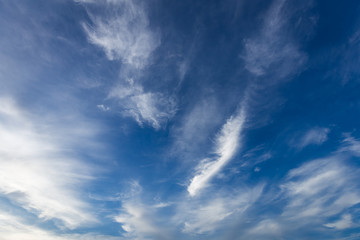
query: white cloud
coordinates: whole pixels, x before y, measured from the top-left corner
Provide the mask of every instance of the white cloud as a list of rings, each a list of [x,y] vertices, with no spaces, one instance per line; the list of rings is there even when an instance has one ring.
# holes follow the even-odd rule
[[[254,187],[232,189],[232,191],[221,191],[213,192],[212,197],[193,198],[183,194],[177,195],[171,203],[166,203],[156,200],[145,200],[144,194],[149,194],[146,192],[136,190],[134,194],[122,197],[120,213],[113,217],[114,221],[120,223],[123,231],[124,239],[182,239],[181,235],[187,236],[192,235],[213,233],[220,229],[232,224],[235,219],[240,219],[258,200],[263,192],[264,186],[262,183]],[[137,189],[141,186],[130,186],[128,191],[133,192],[133,188]]]
[[[103,111],[109,111],[110,109],[110,108],[102,104],[99,104],[97,105],[98,109],[99,109]]]
[[[360,202],[359,179],[359,169],[352,165],[352,156],[357,154],[350,149],[360,143],[353,138],[351,143],[347,142],[345,147],[340,147],[341,151],[337,151],[324,158],[312,160],[303,164],[296,168],[289,171],[280,187],[280,192],[274,191],[273,187],[268,188],[269,192],[265,192],[261,196],[261,201],[257,201],[260,210],[264,207],[271,211],[263,212],[257,212],[253,221],[249,221],[249,224],[242,224],[236,225],[236,229],[244,229],[242,236],[238,239],[286,239],[290,238],[303,239],[323,229],[329,239],[337,232],[359,226],[352,220],[358,210],[357,206]]]
[[[119,237],[108,236],[94,233],[80,234],[58,234],[38,227],[33,224],[26,223],[20,218],[5,212],[0,211],[0,228],[1,240],[15,240],[19,239],[24,240],[82,240],[120,240]]]
[[[152,206],[154,208],[165,208],[170,206],[174,203],[170,202],[162,202],[158,203]]]
[[[118,103],[124,116],[132,117],[141,126],[148,124],[157,130],[163,127],[169,119],[173,117],[176,111],[176,104],[174,98],[166,94],[149,90],[145,90],[137,76],[140,76],[143,69],[151,63],[150,60],[152,53],[157,49],[160,44],[160,35],[150,29],[148,17],[143,7],[137,1],[123,0],[117,1],[107,1],[100,3],[85,1],[84,4],[98,4],[100,8],[105,9],[105,14],[100,15],[96,15],[89,11],[87,11],[92,21],[92,25],[82,24],[90,42],[100,47],[105,51],[106,55],[109,60],[121,60],[122,62],[120,77],[123,82],[118,84],[110,90],[109,98],[117,100]]]
[[[176,104],[174,99],[170,97],[164,95],[160,93],[146,92],[144,91],[142,86],[137,84],[131,79],[125,84],[119,85],[110,92],[109,97],[117,99],[123,110],[123,115],[133,117],[138,123],[141,127],[145,123],[151,125],[154,129],[159,129],[166,124],[168,120],[174,116],[176,112]]]
[[[215,98],[210,97],[201,100],[200,102],[194,104],[194,107],[179,121],[179,125],[174,127],[172,133],[174,138],[174,142],[171,151],[178,155],[181,155],[183,160],[193,157],[193,153],[199,149],[203,145],[208,142],[208,140],[211,136],[211,132],[220,124],[222,120],[219,111],[219,105]],[[187,154],[191,156],[182,156]]]
[[[201,199],[197,199],[193,198],[186,201],[178,206],[177,215],[175,217],[176,221],[184,225],[183,232],[191,234],[197,234],[212,233],[224,227],[228,224],[227,220],[238,218],[258,200],[262,193],[264,185],[259,185],[255,187],[247,189],[236,189],[231,193],[213,193],[211,197],[205,197]]]
[[[228,203],[223,201],[223,199],[215,199],[208,204],[204,206],[199,206],[192,214],[193,218],[184,223],[184,232],[202,234],[200,233],[210,232],[214,231],[218,226],[220,222],[229,216],[234,213],[234,209],[228,209]]]
[[[340,230],[341,230],[353,227],[355,225],[352,220],[352,216],[349,214],[344,214],[339,220],[332,223],[325,224],[323,225],[330,228],[334,228]]]
[[[125,63],[137,68],[141,68],[146,65],[151,54],[160,44],[160,37],[149,29],[149,22],[146,14],[143,8],[135,3],[135,1],[125,0],[121,0],[117,1],[108,1],[106,2],[113,11],[112,13],[105,16],[100,17],[89,14],[94,26],[89,26],[86,24],[82,24],[88,36],[90,42],[102,48],[110,60],[119,59]]]
[[[145,237],[150,236],[161,235],[162,231],[159,227],[155,226],[152,217],[151,219],[150,211],[140,204],[135,203],[125,202],[122,207],[122,213],[115,217],[114,220],[122,225],[122,229],[127,232],[129,237],[139,237],[143,236]]]
[[[229,118],[222,128],[216,139],[215,154],[218,156],[214,159],[207,159],[203,160],[197,168],[197,173],[192,179],[190,184],[187,189],[191,196],[195,196],[202,188],[206,187],[208,183],[223,167],[236,153],[239,147],[239,139],[243,126],[245,119],[245,114],[243,109],[239,113]]]
[[[328,133],[331,131],[327,128],[322,128],[316,127],[309,130],[299,139],[297,139],[295,144],[294,144],[297,148],[301,149],[309,145],[320,145],[327,141],[328,137]]]
[[[1,98],[0,114],[0,195],[9,199],[28,211],[35,214],[40,218],[46,220],[52,219],[59,223],[63,226],[72,229],[80,226],[84,226],[95,223],[97,220],[90,210],[90,206],[81,197],[81,186],[85,183],[92,179],[93,169],[88,165],[73,156],[68,147],[69,142],[79,141],[82,136],[88,137],[93,133],[93,130],[87,130],[82,134],[80,129],[66,131],[62,126],[51,126],[38,119],[33,118],[27,113],[17,106],[11,99]],[[72,131],[72,135],[62,135],[67,133]],[[86,140],[83,145],[87,145]],[[63,129],[58,132],[59,128]]]
[[[306,219],[314,221],[323,219],[338,214],[347,209],[359,203],[360,203],[360,192],[357,185],[359,173],[357,170],[347,166],[343,161],[347,157],[343,155],[336,155],[327,158],[314,160],[304,164],[298,168],[290,171],[287,177],[287,181],[283,186],[284,193],[288,200],[288,203],[284,210],[282,216],[291,219],[299,220],[300,219]]]
[[[343,142],[344,144],[339,150],[339,152],[348,153],[350,153],[358,157],[360,157],[360,141],[357,139],[356,139],[349,134],[345,134],[345,138]]]
[[[273,72],[277,72],[277,77],[281,78],[285,77],[291,73],[305,61],[305,57],[303,53],[301,53],[295,42],[291,38],[286,30],[285,25],[287,17],[282,10],[287,0],[276,0],[265,17],[264,24],[260,33],[258,36],[245,40],[245,54],[243,57],[246,69],[256,76],[261,76]]]
[[[16,118],[20,119],[22,118],[21,113],[17,107],[16,106],[15,102],[10,98],[2,97],[0,103],[0,114],[7,116]]]
[[[138,182],[134,181],[129,184],[129,190],[130,194],[122,197],[121,202],[121,206],[120,213],[115,216],[114,219],[115,222],[120,223],[122,228],[125,233],[124,236],[129,239],[174,239],[169,235],[171,235],[165,222],[163,222],[158,212],[162,208],[170,206],[169,204],[160,203],[150,204],[144,204],[141,198],[142,189]]]
[[[352,156],[357,155],[351,149],[358,144],[357,140],[353,139],[352,143],[346,142],[346,147],[340,147],[341,151],[336,151],[329,156],[324,158],[312,160],[303,164],[296,168],[289,171],[280,187],[280,192],[275,191],[273,187],[268,187],[269,192],[264,192],[261,196],[261,201],[258,201],[256,207],[260,210],[256,213],[252,212],[254,219],[244,222],[239,221],[234,227],[240,234],[239,239],[286,239],[290,238],[301,239],[307,238],[311,234],[317,233],[322,230],[328,234],[325,238],[330,238],[340,231],[359,226],[353,220],[358,210],[357,206],[360,202],[359,179],[359,169],[352,165]],[[265,208],[266,212],[261,211]]]
[[[248,238],[254,239],[254,236],[266,236],[268,239],[270,236],[274,236],[274,235],[279,237],[281,234],[281,225],[276,222],[276,221],[268,219],[260,221],[256,226],[248,230],[247,234],[251,236],[251,237]]]

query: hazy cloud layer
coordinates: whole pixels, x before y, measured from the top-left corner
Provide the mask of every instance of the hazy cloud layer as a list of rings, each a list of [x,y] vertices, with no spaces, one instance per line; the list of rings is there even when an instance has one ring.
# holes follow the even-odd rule
[[[31,119],[30,114],[19,108],[13,100],[9,98],[1,98],[0,111],[1,116],[0,135],[1,148],[0,149],[1,160],[0,164],[1,174],[0,188],[1,194],[15,202],[20,206],[45,220],[52,219],[61,220],[61,224],[70,229],[85,225],[91,224],[96,222],[96,217],[91,213],[89,205],[82,198],[80,193],[82,184],[93,179],[92,173],[94,169],[79,159],[74,158],[72,154],[67,148],[67,138],[76,138],[81,139],[82,136],[75,133],[67,136],[53,136],[51,130],[45,128],[37,123],[35,119]],[[87,130],[89,134],[93,134],[91,130]]]
[[[290,9],[285,9],[287,2],[286,0],[276,0],[271,6],[264,19],[264,23],[260,32],[256,37],[245,40],[245,53],[244,57],[245,63],[245,68],[254,75],[259,77],[271,73],[276,73],[278,80],[282,78],[286,77],[304,63],[306,56],[302,53],[297,45],[296,40],[292,38],[286,25],[288,17],[285,12]]]

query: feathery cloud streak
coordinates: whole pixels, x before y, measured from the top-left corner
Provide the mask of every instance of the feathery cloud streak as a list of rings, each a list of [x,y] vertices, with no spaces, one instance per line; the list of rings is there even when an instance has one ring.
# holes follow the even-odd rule
[[[294,219],[299,219],[312,217],[323,218],[335,215],[340,213],[344,210],[360,202],[360,193],[357,188],[357,184],[350,184],[357,181],[358,175],[358,171],[352,169],[341,161],[347,157],[344,155],[334,155],[334,156],[322,159],[315,160],[304,164],[298,168],[290,171],[287,177],[287,183],[282,186],[287,196],[290,200],[282,215]]]
[[[276,0],[264,19],[264,24],[260,33],[257,37],[252,38],[245,40],[245,53],[244,57],[245,63],[245,68],[254,75],[259,77],[272,72],[276,72],[278,78],[282,78],[287,76],[299,67],[306,59],[303,53],[300,52],[298,47],[288,34],[286,36],[285,25],[287,16],[283,14],[283,10],[286,0]]]
[[[166,94],[149,90],[144,90],[141,81],[143,80],[140,76],[144,68],[151,65],[150,57],[160,44],[160,35],[150,29],[148,18],[144,8],[138,2],[134,1],[123,0],[121,1],[108,1],[104,3],[96,3],[101,7],[105,8],[106,16],[98,16],[88,11],[90,17],[92,21],[92,25],[83,24],[83,27],[91,43],[100,47],[105,51],[106,55],[109,60],[121,60],[122,64],[121,67],[119,84],[112,88],[108,95],[108,99],[114,99],[120,107],[121,111],[124,116],[132,117],[140,126],[147,124],[158,130],[167,123],[167,120],[173,117],[176,111],[176,105],[173,97]]]
[[[206,187],[208,183],[232,158],[236,153],[239,147],[239,139],[245,120],[245,113],[243,109],[239,111],[239,113],[229,118],[222,128],[216,139],[215,152],[217,157],[214,159],[207,159],[203,160],[197,168],[197,174],[192,179],[190,184],[187,189],[191,196],[195,196],[202,188]]]
[[[160,39],[158,34],[152,32],[149,27],[149,21],[143,8],[135,3],[136,1],[123,0],[119,1],[108,1],[105,3],[107,8],[112,8],[109,15],[105,17],[99,17],[90,13],[89,15],[93,23],[93,27],[83,23],[83,26],[88,36],[90,42],[102,48],[105,52],[109,60],[122,60],[124,63],[136,68],[140,69],[147,65],[150,55],[160,44]]]

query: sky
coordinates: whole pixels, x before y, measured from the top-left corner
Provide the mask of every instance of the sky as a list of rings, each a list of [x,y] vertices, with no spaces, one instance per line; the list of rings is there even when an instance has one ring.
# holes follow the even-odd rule
[[[176,0],[0,0],[0,240],[179,240],[204,239],[209,240],[360,239],[360,2],[353,0],[336,1],[332,0],[212,0],[206,1]]]

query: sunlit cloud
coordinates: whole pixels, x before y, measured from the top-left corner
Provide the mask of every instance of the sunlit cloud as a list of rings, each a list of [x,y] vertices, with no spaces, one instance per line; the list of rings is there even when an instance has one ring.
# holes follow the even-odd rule
[[[327,158],[315,160],[305,164],[296,169],[289,171],[287,183],[282,186],[287,196],[290,200],[283,213],[283,216],[296,219],[315,217],[318,218],[333,216],[340,213],[344,210],[360,202],[360,193],[357,189],[356,185],[352,184],[358,177],[358,172],[342,162],[347,157],[344,155],[335,155]]]
[[[339,230],[348,229],[353,227],[357,225],[352,222],[352,216],[349,214],[344,214],[340,219],[334,222],[325,224],[324,226],[331,228],[334,228]]]
[[[206,187],[208,183],[233,157],[236,153],[240,145],[240,136],[243,126],[245,119],[245,115],[244,110],[240,110],[238,113],[230,117],[224,125],[219,133],[216,138],[215,152],[216,156],[214,159],[207,159],[203,160],[197,168],[197,173],[192,179],[190,184],[187,189],[191,196],[195,196],[202,188]]]
[[[153,51],[157,48],[160,43],[160,39],[157,34],[150,30],[148,17],[144,10],[141,6],[137,5],[135,1],[123,0],[119,1],[107,1],[103,3],[96,3],[101,5],[106,4],[109,9],[110,14],[106,16],[97,16],[89,13],[92,21],[92,25],[82,24],[86,32],[90,42],[102,48],[109,60],[119,60],[136,68],[141,68],[148,64],[149,57]]]
[[[160,44],[160,35],[156,32],[150,29],[148,16],[143,6],[135,1],[121,0],[123,1],[107,1],[103,3],[84,2],[84,3],[97,4],[108,13],[104,16],[99,16],[92,12],[88,11],[89,16],[93,23],[82,25],[88,37],[89,42],[102,48],[109,60],[119,60],[122,62],[120,83],[113,87],[110,91],[108,97],[116,101],[123,115],[134,119],[140,126],[149,125],[157,130],[166,125],[167,121],[173,117],[176,112],[176,103],[173,97],[164,93],[145,90],[139,78],[134,76],[134,72],[141,72],[146,66],[151,65],[151,56]]]
[[[169,206],[172,204],[166,204],[159,202],[154,204],[145,202],[142,198],[143,189],[137,181],[132,181],[129,185],[128,190],[130,194],[122,197],[120,201],[122,206],[119,213],[114,216],[114,221],[120,224],[126,238],[129,239],[172,239],[168,224],[162,217],[159,213],[161,209]]]
[[[140,126],[147,124],[158,130],[163,126],[175,115],[176,111],[176,103],[174,99],[165,95],[161,93],[145,92],[142,86],[135,83],[132,79],[128,79],[128,80],[125,84],[119,85],[111,90],[109,97],[116,99],[123,110],[122,112],[124,116],[129,116],[135,119]]]
[[[245,188],[243,189],[239,188],[233,189],[233,193],[227,192],[218,192],[220,193],[213,192],[211,198],[206,197],[198,199],[194,198],[178,205],[178,211],[175,219],[183,225],[183,232],[190,234],[199,234],[212,233],[222,228],[226,228],[226,225],[234,219],[238,219],[250,208],[256,203],[261,195],[264,187],[263,183],[258,185],[259,186]]]
[[[60,234],[44,229],[37,227],[32,224],[27,223],[22,219],[16,216],[9,214],[5,212],[0,212],[0,225],[1,239],[6,240],[22,239],[23,240],[35,240],[33,239],[41,240],[119,240],[122,238],[112,236],[108,236],[101,234],[94,233],[78,234]]]
[[[337,3],[314,0],[294,1],[282,0],[264,1],[209,1],[205,4],[189,1],[99,0],[47,1],[0,1],[0,240],[148,240],[207,239],[211,240],[326,239],[359,239],[360,175],[359,160],[360,156],[358,82],[358,57],[360,41],[358,5],[354,0]]]
[[[67,138],[71,138],[70,143],[75,138],[81,139],[82,135],[77,135],[79,131],[74,131],[73,135],[63,136],[59,135],[53,136],[54,130],[61,126],[53,126],[55,129],[44,128],[45,122],[38,122],[22,109],[10,98],[1,98],[0,115],[0,143],[1,141],[0,154],[1,158],[0,165],[0,194],[15,202],[26,210],[35,214],[40,218],[46,220],[59,220],[62,226],[72,229],[81,226],[93,224],[97,221],[96,216],[90,211],[90,206],[81,195],[81,186],[85,183],[93,179],[94,169],[80,159],[75,158],[73,154],[67,147]],[[94,134],[93,130],[88,129],[88,134]]]

